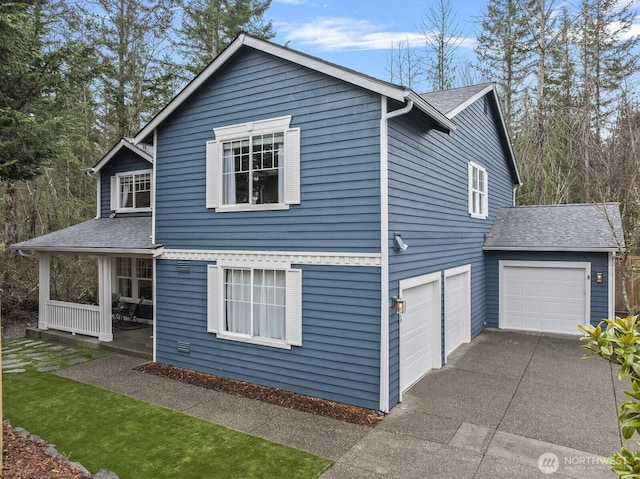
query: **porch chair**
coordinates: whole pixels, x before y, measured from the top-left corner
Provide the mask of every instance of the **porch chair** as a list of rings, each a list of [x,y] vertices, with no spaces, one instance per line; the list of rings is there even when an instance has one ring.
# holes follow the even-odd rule
[[[125,308],[123,306],[120,301],[121,297],[121,293],[112,293],[112,320],[116,322],[122,321],[123,317],[123,313],[125,312]]]
[[[144,297],[140,297],[139,302],[132,304],[127,308],[127,307],[122,308],[124,313],[119,317],[122,318],[113,325],[120,329],[133,329],[142,328],[146,324],[137,317],[140,311],[140,308],[144,301]]]

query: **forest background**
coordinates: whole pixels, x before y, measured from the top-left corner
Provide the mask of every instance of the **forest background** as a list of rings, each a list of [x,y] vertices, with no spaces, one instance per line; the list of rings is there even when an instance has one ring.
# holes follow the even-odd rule
[[[272,22],[265,16],[272,0],[13,0],[0,0],[0,209],[3,235],[0,239],[0,284],[3,312],[14,318],[37,311],[38,262],[10,250],[9,245],[93,218],[96,210],[96,182],[81,170],[94,165],[120,138],[133,136],[242,30],[266,40],[276,37]],[[408,42],[390,45],[385,67],[389,81],[418,89],[437,90],[490,81],[496,85],[523,183],[517,193],[517,204],[545,204],[612,201],[620,202],[627,248],[620,258],[640,252],[640,106],[638,102],[639,38],[630,34],[636,11],[633,3],[616,0],[580,0],[572,4],[553,0],[491,0],[477,21],[480,28],[474,60],[460,59],[459,16],[448,0],[428,2],[419,32],[423,45]],[[95,302],[95,259],[90,257],[58,256],[52,266],[51,299],[86,302]]]

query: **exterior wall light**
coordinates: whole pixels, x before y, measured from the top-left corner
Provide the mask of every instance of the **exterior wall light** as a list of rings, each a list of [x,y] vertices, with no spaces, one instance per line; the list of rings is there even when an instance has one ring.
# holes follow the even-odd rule
[[[406,311],[406,301],[402,298],[398,297],[394,297],[394,305],[395,309],[398,314],[404,314]]]
[[[596,282],[598,283],[602,283],[603,281],[603,273],[601,272],[597,272],[596,275]]]
[[[408,246],[408,245],[404,243],[401,237],[400,233],[394,233],[394,239],[393,246],[395,251],[398,252],[402,252],[407,250]]]

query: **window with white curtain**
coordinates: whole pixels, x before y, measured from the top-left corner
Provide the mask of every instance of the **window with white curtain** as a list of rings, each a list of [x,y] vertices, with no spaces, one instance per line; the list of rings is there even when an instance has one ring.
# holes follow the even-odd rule
[[[301,271],[292,269],[267,269],[248,267],[226,267],[209,265],[208,270],[208,316],[208,330],[223,338],[271,346],[288,347],[301,344]]]
[[[286,209],[292,204],[300,204],[300,128],[290,128],[291,116],[277,118],[223,127],[213,129],[217,140],[207,142],[206,149],[206,206],[220,212],[231,211]]]
[[[111,210],[115,211],[122,210],[149,210],[151,207],[151,170],[145,170],[141,171],[131,172],[117,174],[111,178]]]

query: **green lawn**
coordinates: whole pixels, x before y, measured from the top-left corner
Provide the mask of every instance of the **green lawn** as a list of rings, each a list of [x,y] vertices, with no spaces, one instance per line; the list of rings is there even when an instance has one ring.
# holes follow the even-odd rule
[[[276,478],[281,479],[292,478],[301,479],[318,477],[333,462],[309,453],[271,442],[123,395],[50,374],[28,372],[3,375],[4,413],[14,427],[20,426],[58,446],[59,450],[82,464],[93,473],[102,468],[114,471],[122,479]]]

